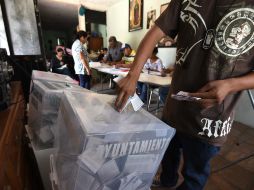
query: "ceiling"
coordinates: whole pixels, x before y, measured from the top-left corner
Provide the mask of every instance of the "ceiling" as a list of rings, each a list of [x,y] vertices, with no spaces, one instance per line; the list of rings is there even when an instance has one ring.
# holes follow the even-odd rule
[[[88,9],[101,11],[105,11],[111,6],[117,3],[118,2],[120,1],[118,0],[80,0],[81,4],[88,8]],[[75,0],[77,1],[79,0]]]
[[[42,29],[52,29],[52,30],[57,28],[61,29],[74,28],[77,26],[78,22],[78,5],[65,3],[49,0],[38,0],[38,4],[41,20],[42,25]]]
[[[105,12],[108,8],[118,2],[120,0],[38,0],[38,4],[41,18],[42,26],[43,29],[51,29],[53,30],[57,28],[61,30],[64,30],[72,28],[75,29],[78,24],[78,13],[80,2],[88,9],[86,12],[86,22],[90,22],[102,24],[106,24],[106,16]],[[97,11],[104,11],[103,13]]]

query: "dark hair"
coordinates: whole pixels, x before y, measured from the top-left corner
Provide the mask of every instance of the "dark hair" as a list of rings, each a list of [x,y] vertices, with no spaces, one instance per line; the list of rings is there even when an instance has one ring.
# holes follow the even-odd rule
[[[80,30],[82,31],[77,32],[76,37],[76,39],[80,39],[82,37],[86,38],[88,36],[87,32]]]
[[[156,47],[154,48],[152,53],[155,54],[159,53],[158,52],[158,48]]]
[[[65,51],[61,48],[57,48],[57,50],[55,51],[59,52],[63,52]]]
[[[108,51],[108,48],[104,48],[101,50],[105,51]]]
[[[116,42],[117,41],[115,36],[111,36],[109,39],[109,42]]]

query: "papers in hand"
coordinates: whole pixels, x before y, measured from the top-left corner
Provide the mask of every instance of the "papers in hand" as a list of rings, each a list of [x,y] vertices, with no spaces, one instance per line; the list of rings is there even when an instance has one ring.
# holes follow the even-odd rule
[[[201,99],[202,98],[190,96],[188,92],[180,91],[176,94],[172,94],[171,97],[174,99],[181,101],[196,101]]]
[[[67,65],[65,64],[63,65],[58,69],[62,69],[67,68]]]

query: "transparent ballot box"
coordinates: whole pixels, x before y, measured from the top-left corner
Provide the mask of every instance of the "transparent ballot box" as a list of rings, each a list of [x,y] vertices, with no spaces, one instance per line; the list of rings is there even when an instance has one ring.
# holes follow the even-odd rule
[[[112,105],[115,98],[114,96],[97,94],[93,93],[87,94],[76,92],[65,91],[60,105],[58,118],[57,147],[57,153],[55,157],[55,164],[58,188],[62,190],[148,190],[166,149],[175,132],[176,131],[149,113],[142,109],[137,112],[127,110],[119,114]]]
[[[40,150],[54,147],[53,146],[55,137],[54,132],[55,134],[55,128],[57,120],[58,112],[62,94],[64,90],[70,90],[80,91],[89,93],[90,92],[76,85],[61,83],[46,81],[40,81],[34,80],[31,88],[31,92],[29,102],[29,111],[28,124],[32,131],[33,135],[33,142],[35,146],[35,149]]]
[[[74,84],[78,85],[79,83],[78,81],[74,80],[70,77],[66,75],[59,74],[50,72],[39,71],[37,70],[33,70],[32,73],[32,79],[35,80],[40,80],[47,81],[58,82],[65,83]]]

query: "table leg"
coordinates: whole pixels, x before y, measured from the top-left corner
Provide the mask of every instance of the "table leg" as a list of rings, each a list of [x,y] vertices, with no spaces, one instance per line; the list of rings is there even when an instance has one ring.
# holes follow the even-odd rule
[[[100,76],[101,89],[102,92],[103,89],[103,79],[102,74],[103,73],[99,72]]]

